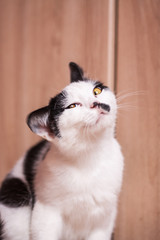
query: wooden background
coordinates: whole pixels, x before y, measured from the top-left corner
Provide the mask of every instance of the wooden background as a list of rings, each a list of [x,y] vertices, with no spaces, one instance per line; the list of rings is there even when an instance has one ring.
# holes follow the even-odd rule
[[[47,104],[50,99],[69,82],[68,61],[78,62],[94,79],[98,79],[114,87],[118,97],[135,92],[134,96],[119,99],[118,124],[116,134],[121,143],[125,159],[125,167],[123,187],[120,199],[119,210],[114,240],[160,240],[160,234],[160,154],[160,54],[160,0],[98,0],[0,0],[0,128],[0,181],[28,147],[38,140],[26,125],[25,120],[28,113]],[[116,41],[113,52],[111,48],[114,44],[114,36]]]
[[[100,0],[97,5],[97,0],[66,0],[0,0],[0,79],[1,83],[0,90],[0,124],[1,128],[0,149],[0,178],[2,179],[6,173],[13,165],[19,156],[21,156],[29,146],[38,139],[29,129],[25,122],[27,114],[36,109],[47,104],[49,100],[53,96],[69,83],[69,75],[68,62],[73,61],[77,62],[89,72],[93,78],[102,80],[104,83],[107,75],[107,42],[108,34],[107,27],[108,17],[107,13],[108,9],[108,2],[104,0]]]
[[[144,0],[120,0],[119,3],[118,39],[117,78],[116,88],[118,93],[125,91],[129,92],[140,91],[144,93],[131,98],[126,98],[126,103],[130,103],[137,107],[126,111],[120,111],[118,125],[118,136],[119,140],[122,144],[123,150],[125,157],[125,167],[124,182],[122,194],[116,235],[118,240],[156,240],[160,239],[160,1]]]

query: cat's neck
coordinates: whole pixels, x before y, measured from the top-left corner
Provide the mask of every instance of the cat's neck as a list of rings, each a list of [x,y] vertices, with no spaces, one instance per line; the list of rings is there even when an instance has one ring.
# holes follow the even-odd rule
[[[53,143],[49,154],[51,158],[56,154],[58,158],[65,159],[69,159],[69,161],[75,161],[75,159],[79,159],[89,157],[95,151],[97,152],[104,148],[108,148],[109,149],[111,145],[114,138],[114,132],[112,129],[109,131],[105,130],[100,133],[90,134],[82,136],[78,138],[77,136],[72,136],[72,138],[64,139],[64,141],[60,140],[61,145],[55,144]]]

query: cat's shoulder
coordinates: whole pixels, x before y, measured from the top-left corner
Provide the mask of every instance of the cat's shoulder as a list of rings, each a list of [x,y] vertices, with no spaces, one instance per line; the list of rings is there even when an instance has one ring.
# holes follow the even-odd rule
[[[23,157],[19,159],[13,168],[1,183],[0,194],[0,203],[4,204],[11,207],[25,206],[30,205],[31,200],[32,199],[34,194],[33,191],[33,183],[36,172],[36,168],[37,166],[45,157],[50,148],[50,143],[45,140],[39,142],[33,146],[27,151]]]

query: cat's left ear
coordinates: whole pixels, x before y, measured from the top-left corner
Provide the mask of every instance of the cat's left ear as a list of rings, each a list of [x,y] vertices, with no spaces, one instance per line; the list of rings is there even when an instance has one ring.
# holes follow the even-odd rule
[[[49,107],[47,106],[48,107],[44,107],[30,113],[27,118],[27,123],[29,127],[33,132],[42,137],[50,141],[53,139],[53,134],[50,129],[49,124],[48,118],[49,116]]]
[[[73,82],[83,81],[84,80],[84,76],[83,69],[77,64],[73,62],[71,62],[69,63],[70,73],[70,80],[71,84]]]

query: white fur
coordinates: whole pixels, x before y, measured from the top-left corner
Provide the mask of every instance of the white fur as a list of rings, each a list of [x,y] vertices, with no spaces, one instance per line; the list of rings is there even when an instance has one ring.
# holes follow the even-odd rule
[[[94,96],[93,91],[94,85],[92,81],[86,81],[82,82],[76,82],[72,83],[64,89],[67,94],[67,100],[64,107],[74,103],[80,103],[80,105],[72,109],[66,109],[59,118],[58,126],[60,130],[61,138],[52,138],[46,133],[39,134],[53,142],[51,149],[45,160],[39,164],[35,180],[36,202],[32,213],[31,222],[31,240],[110,240],[112,232],[114,227],[117,209],[117,202],[122,182],[123,166],[123,158],[120,147],[114,136],[117,107],[115,96],[110,90],[104,89],[101,94]],[[26,217],[20,226],[25,227],[28,231],[28,225],[26,221],[30,218],[27,208],[22,208],[22,214],[18,215],[17,222],[21,222],[25,213]],[[97,108],[92,108],[93,102],[97,102],[108,104],[111,108],[110,112]],[[8,237],[7,240],[16,240],[21,239],[28,240],[28,235],[21,238]],[[4,207],[3,211],[9,216],[3,220],[9,221],[13,209],[9,214]],[[21,160],[17,166],[21,170]],[[13,174],[17,173],[15,168]],[[17,210],[20,213],[21,209]]]
[[[4,228],[3,230],[5,234],[5,240],[22,240],[22,236],[23,236],[23,240],[29,240],[30,238],[30,224],[31,212],[31,208],[28,206],[24,207],[20,207],[16,208],[8,207],[2,204],[0,204],[0,216],[4,223]],[[23,165],[24,157],[23,157],[19,159],[14,167],[8,177],[15,177],[20,179],[25,183],[27,183],[24,176],[23,171]]]
[[[45,239],[50,240],[52,239],[57,240],[110,240],[115,221],[117,204],[117,198],[121,187],[123,167],[123,157],[119,145],[114,137],[114,131],[117,107],[115,97],[113,93],[107,89],[103,90],[100,95],[94,96],[93,91],[93,82],[80,82],[71,84],[65,88],[68,98],[67,97],[66,107],[73,103],[80,103],[81,105],[75,108],[66,110],[60,117],[59,122],[60,133],[62,137],[53,139],[54,144],[51,149],[45,160],[39,167],[35,182],[38,202],[35,208],[36,214],[33,210],[32,229],[33,234],[32,239],[37,240]],[[101,115],[99,109],[91,107],[95,101],[110,105],[111,111]],[[43,229],[43,234],[39,234],[39,229]]]
[[[23,169],[23,165],[25,157],[25,156],[21,158],[17,161],[17,162],[13,169],[12,170],[10,174],[12,177],[15,177],[20,179],[24,182],[26,183],[26,180],[24,176]]]
[[[5,240],[29,240],[30,238],[30,225],[31,211],[29,207],[10,208],[0,204],[0,208],[1,218],[3,219],[4,225]]]

